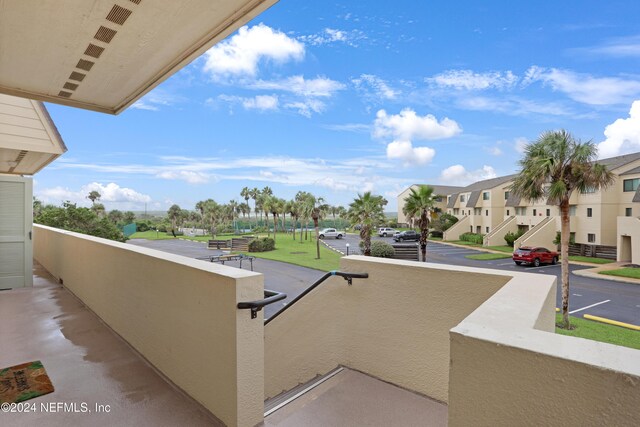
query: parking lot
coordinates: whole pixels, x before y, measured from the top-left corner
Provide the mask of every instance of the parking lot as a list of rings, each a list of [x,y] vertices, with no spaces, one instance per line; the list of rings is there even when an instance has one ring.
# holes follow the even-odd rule
[[[596,279],[570,274],[570,301],[569,310],[572,315],[579,316],[590,314],[636,325],[640,325],[640,286],[633,284],[617,282],[605,279]],[[555,275],[558,281],[557,307],[561,307],[561,270],[560,265],[542,265],[538,267],[528,266],[516,266],[512,260],[507,258],[490,261],[469,260],[464,256],[481,253],[477,250],[430,241],[427,248],[427,262],[498,269],[509,271],[524,271],[532,273]],[[349,243],[349,254],[360,254],[359,245],[360,239],[357,234],[348,234],[344,239],[324,239],[327,245],[346,254],[347,249]],[[570,265],[570,272],[591,267],[576,265]],[[393,244],[393,239],[389,237],[385,238],[374,236],[371,240],[382,240]]]

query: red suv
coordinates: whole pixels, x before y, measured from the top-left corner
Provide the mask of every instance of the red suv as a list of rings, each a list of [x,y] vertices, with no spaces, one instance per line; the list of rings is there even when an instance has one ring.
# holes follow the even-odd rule
[[[532,247],[524,246],[514,251],[513,256],[512,257],[516,265],[529,264],[537,267],[544,263],[556,264],[558,260],[558,253],[547,249],[543,247]]]

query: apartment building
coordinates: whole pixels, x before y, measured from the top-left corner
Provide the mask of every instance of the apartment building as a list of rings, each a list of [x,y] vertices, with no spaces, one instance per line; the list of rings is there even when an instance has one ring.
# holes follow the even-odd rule
[[[640,152],[598,160],[614,173],[615,181],[609,188],[602,190],[591,189],[584,192],[576,192],[570,197],[571,237],[574,244],[572,249],[586,255],[615,257],[619,260],[640,264]],[[529,245],[552,247],[560,227],[559,209],[545,200],[531,201],[517,197],[509,190],[515,175],[508,175],[471,184],[447,195],[446,212],[457,217],[459,221],[445,233],[445,240],[457,240],[462,233],[472,232],[484,235],[484,245],[505,245],[504,234],[520,231],[526,233],[516,242],[516,246]],[[402,197],[408,190],[399,195],[398,205],[401,212],[403,204]]]
[[[461,191],[463,187],[438,185],[430,185],[434,190],[435,212],[445,212],[447,209],[448,195]],[[398,223],[401,224],[408,225],[409,221],[403,211],[404,210],[405,200],[409,195],[412,189],[416,190],[419,188],[419,184],[414,184],[403,191],[397,196],[398,206]]]

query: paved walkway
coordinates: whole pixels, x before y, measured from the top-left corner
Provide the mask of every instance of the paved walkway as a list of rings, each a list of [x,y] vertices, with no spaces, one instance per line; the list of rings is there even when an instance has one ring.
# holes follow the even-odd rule
[[[265,307],[265,318],[272,316],[292,299],[304,291],[317,279],[322,276],[325,272],[281,262],[256,258],[253,262],[253,270],[264,274],[264,283],[265,289],[287,293],[287,299]],[[150,248],[191,258],[195,258],[204,256],[222,254],[222,250],[209,250],[206,244],[199,242],[177,239],[158,240],[130,239],[127,243]],[[232,267],[239,267],[239,262],[225,262],[225,265]],[[250,264],[245,261],[242,269],[249,268]]]
[[[0,426],[70,426],[79,425],[99,427],[104,426],[222,426],[204,408],[163,379],[146,361],[133,350],[78,299],[57,283],[53,277],[36,262],[34,266],[34,286],[0,292],[0,336],[2,340],[0,355],[0,368],[37,360],[42,361],[56,391],[24,403],[36,405],[35,411],[26,413],[0,413]],[[41,411],[41,404],[53,404],[57,402],[76,406],[79,411],[83,402],[91,412],[70,412],[59,409],[55,412]],[[96,411],[96,404],[102,405],[103,412]]]

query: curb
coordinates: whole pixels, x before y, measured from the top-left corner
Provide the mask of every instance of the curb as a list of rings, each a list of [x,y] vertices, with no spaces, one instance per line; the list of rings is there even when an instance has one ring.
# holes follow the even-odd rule
[[[631,279],[627,279],[622,277],[607,275],[601,275],[595,272],[587,270],[578,270],[571,273],[575,275],[594,279],[612,281],[637,285],[640,285],[639,281]]]
[[[583,318],[598,322],[617,326],[627,328],[633,330],[640,331],[640,326],[635,325],[604,318],[587,314],[584,314]]]
[[[320,239],[321,243],[326,247],[331,250],[336,252],[344,256],[345,254],[345,253],[335,248],[334,248],[326,243],[323,239]]]

